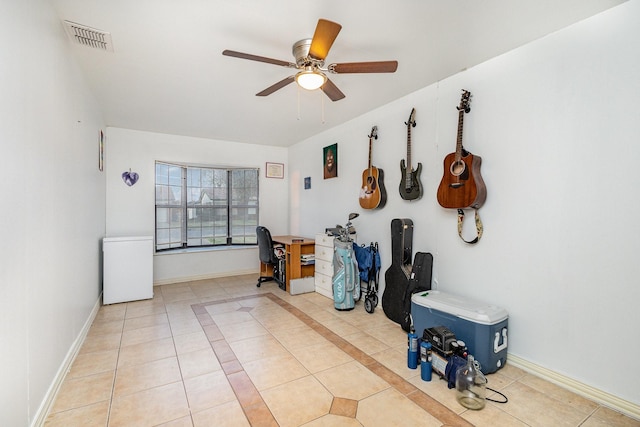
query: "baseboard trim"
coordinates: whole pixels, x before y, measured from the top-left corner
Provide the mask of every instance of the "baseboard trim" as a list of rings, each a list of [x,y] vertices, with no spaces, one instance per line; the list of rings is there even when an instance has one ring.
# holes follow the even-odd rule
[[[219,278],[226,277],[243,275],[252,274],[259,274],[259,269],[253,269],[232,271],[230,272],[224,272],[202,275],[191,276],[172,278],[168,279],[154,280],[153,286],[159,286],[178,283]]]
[[[40,406],[35,414],[31,427],[43,426],[50,411],[56,396],[82,345],[95,318],[101,306],[102,298],[101,292],[90,314],[77,337],[68,351],[66,356],[56,374]]]
[[[544,379],[577,394],[635,419],[640,420],[640,406],[611,394],[578,381],[533,363],[510,353],[508,353],[508,363],[527,372]]]

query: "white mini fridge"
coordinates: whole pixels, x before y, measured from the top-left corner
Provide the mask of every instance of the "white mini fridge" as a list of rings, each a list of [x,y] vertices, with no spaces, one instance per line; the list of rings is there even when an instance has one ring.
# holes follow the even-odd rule
[[[126,237],[103,237],[103,304],[109,304],[153,298],[153,236],[130,236]]]

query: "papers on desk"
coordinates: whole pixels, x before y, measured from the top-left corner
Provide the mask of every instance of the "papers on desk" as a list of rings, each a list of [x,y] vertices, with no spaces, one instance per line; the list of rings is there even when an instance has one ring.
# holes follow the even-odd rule
[[[301,265],[311,265],[315,264],[315,254],[301,254]]]

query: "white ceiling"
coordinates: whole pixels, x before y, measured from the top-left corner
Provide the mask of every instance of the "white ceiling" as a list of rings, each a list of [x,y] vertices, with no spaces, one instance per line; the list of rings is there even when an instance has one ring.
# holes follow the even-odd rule
[[[115,46],[113,53],[73,44],[71,48],[102,110],[107,126],[214,139],[281,146],[288,146],[491,58],[618,4],[625,0],[324,0],[315,2],[296,0],[50,0],[62,19],[110,32]],[[226,49],[292,62],[291,46],[298,40],[312,37],[319,17],[340,23],[343,27],[327,57],[327,63],[398,60],[398,71],[393,74],[345,74],[329,76],[347,97],[332,103],[321,91],[307,92],[292,84],[266,97],[256,97],[256,93],[293,74],[294,70],[270,64],[223,56],[221,52]]]

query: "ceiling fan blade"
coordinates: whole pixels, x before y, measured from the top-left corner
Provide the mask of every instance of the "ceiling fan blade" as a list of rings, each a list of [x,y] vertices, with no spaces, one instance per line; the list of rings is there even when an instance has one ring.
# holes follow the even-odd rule
[[[334,102],[339,100],[345,98],[345,94],[338,89],[338,87],[328,78],[325,83],[320,89]]]
[[[237,57],[235,58],[245,59],[277,65],[287,67],[296,68],[296,64],[290,62],[269,58],[250,54],[229,50],[225,50],[221,53],[226,56]]]
[[[309,56],[320,60],[324,60],[342,27],[340,24],[323,19],[319,19],[309,50]]]
[[[271,86],[256,94],[256,96],[267,96],[280,89],[293,82],[294,80],[294,76],[290,76],[278,82]]]
[[[396,61],[379,61],[375,62],[361,62],[347,63],[331,64],[328,68],[330,72],[341,74],[346,73],[392,73],[397,70],[398,62]]]

